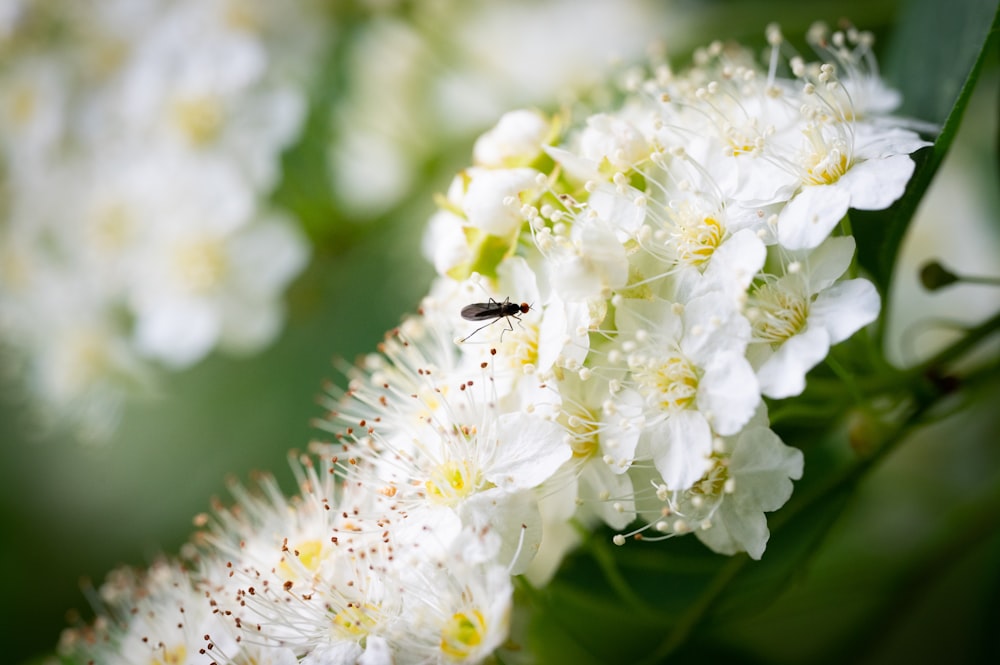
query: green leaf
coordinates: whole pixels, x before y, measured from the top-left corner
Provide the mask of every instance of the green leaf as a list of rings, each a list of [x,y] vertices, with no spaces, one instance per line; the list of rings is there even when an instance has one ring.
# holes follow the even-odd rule
[[[904,195],[888,209],[881,211],[851,211],[853,231],[858,243],[858,261],[871,275],[883,294],[888,294],[900,245],[911,220],[936,171],[951,145],[979,74],[989,43],[997,38],[997,0],[968,0],[958,3],[945,3],[938,0],[914,0],[902,17],[885,61],[884,77],[904,95],[900,113],[919,120],[941,125],[941,130],[932,148],[915,154],[916,168]]]

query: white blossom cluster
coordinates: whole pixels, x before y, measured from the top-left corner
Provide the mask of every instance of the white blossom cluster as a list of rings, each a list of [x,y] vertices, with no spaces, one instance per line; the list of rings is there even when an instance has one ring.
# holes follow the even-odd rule
[[[271,477],[261,479],[255,493],[238,486],[233,489],[240,502],[232,511],[219,507],[212,516],[198,518],[205,527],[183,560],[162,560],[145,572],[124,569],[113,572],[96,593],[101,616],[94,624],[64,631],[59,650],[73,662],[131,665],[142,663],[292,665],[481,662],[506,640],[512,593],[510,571],[498,561],[496,537],[488,525],[453,533],[431,511],[409,511],[390,497],[358,484],[339,484],[335,461],[327,459],[317,468],[305,457],[293,462],[302,493],[287,501]]]
[[[691,69],[675,73],[662,63],[629,74],[620,105],[578,121],[570,115],[511,112],[475,143],[474,165],[458,174],[430,226],[425,246],[440,274],[419,312],[388,334],[378,350],[349,370],[346,390],[331,389],[322,426],[336,438],[293,463],[302,492],[290,501],[266,478],[255,493],[236,487],[237,506],[204,518],[190,575],[174,563],[156,567],[146,578],[111,579],[102,589],[112,620],[66,634],[64,648],[99,662],[256,663],[477,663],[508,643],[514,574],[544,585],[585,529],[608,525],[621,545],[630,537],[652,540],[693,533],[715,552],[762,557],[769,535],[764,514],[784,505],[803,469],[803,456],[771,431],[763,398],[780,399],[802,393],[807,373],[835,345],[877,317],[881,303],[872,283],[849,275],[855,244],[841,223],[850,208],[886,207],[900,196],[915,165],[907,154],[927,144],[889,113],[899,100],[878,79],[867,34],[814,27],[809,36],[823,62],[781,56],[788,48],[776,27],[768,30],[771,59],[763,69],[741,48],[717,44],[696,53]]]
[[[306,88],[320,43],[316,28],[318,8],[303,0],[291,11],[265,0],[87,0],[71,2],[6,3],[0,43],[0,337],[44,411],[76,421],[85,435],[101,438],[113,429],[122,397],[128,390],[148,385],[156,364],[174,368],[189,367],[214,349],[254,351],[276,336],[283,319],[282,292],[307,261],[308,245],[295,224],[265,203],[280,174],[280,153],[299,135],[307,109]]]
[[[370,16],[356,25],[344,39],[345,90],[331,108],[332,138],[328,151],[328,173],[338,202],[355,220],[381,215],[414,192],[420,172],[449,146],[462,145],[508,109],[527,105],[550,104],[560,95],[599,84],[611,59],[638,60],[653,39],[682,43],[698,12],[687,6],[682,11],[661,0],[523,0],[425,0],[407,3],[399,0],[365,0]],[[669,11],[670,21],[660,20]]]

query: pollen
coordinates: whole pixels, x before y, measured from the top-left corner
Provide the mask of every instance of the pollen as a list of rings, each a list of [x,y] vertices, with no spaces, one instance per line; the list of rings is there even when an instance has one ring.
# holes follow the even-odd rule
[[[716,498],[726,493],[727,486],[732,484],[728,469],[728,456],[713,454],[711,467],[700,480],[695,483],[688,491],[695,498]]]

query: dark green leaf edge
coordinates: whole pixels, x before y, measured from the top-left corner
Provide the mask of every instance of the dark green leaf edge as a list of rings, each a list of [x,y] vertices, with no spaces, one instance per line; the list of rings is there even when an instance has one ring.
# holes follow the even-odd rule
[[[999,13],[994,3],[991,20],[984,16],[984,24],[988,19],[990,26],[983,37],[983,42],[967,76],[933,146],[917,153],[914,157],[916,165],[913,175],[902,197],[884,211],[851,211],[851,218],[855,236],[858,242],[858,261],[873,278],[882,293],[884,302],[890,291],[896,262],[902,241],[914,215],[936,172],[951,146],[957,132],[990,47],[997,40]],[[940,58],[942,54],[936,53],[933,57]]]

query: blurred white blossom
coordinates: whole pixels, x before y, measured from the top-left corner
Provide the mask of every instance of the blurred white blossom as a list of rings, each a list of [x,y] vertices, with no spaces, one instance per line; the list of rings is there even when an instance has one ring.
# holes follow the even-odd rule
[[[310,250],[297,224],[268,208],[267,199],[278,179],[281,153],[297,138],[306,116],[308,87],[323,38],[318,28],[319,6],[307,0],[296,3],[296,11],[281,10],[262,0],[114,0],[107,2],[5,4],[3,56],[0,75],[0,165],[5,185],[0,192],[0,339],[20,357],[21,374],[47,417],[75,422],[86,438],[103,439],[113,431],[124,396],[135,388],[149,387],[157,362],[176,369],[196,363],[216,348],[254,352],[277,336],[283,320],[282,292],[305,265]]]
[[[416,173],[445,146],[464,140],[493,122],[503,111],[520,106],[549,106],[562,96],[579,93],[604,82],[604,74],[612,61],[635,61],[654,40],[669,41],[672,36],[684,37],[690,18],[689,12],[672,12],[670,22],[656,20],[664,11],[663,3],[640,0],[608,2],[601,0],[515,0],[511,2],[436,0],[411,4],[405,18],[388,12],[377,13],[352,34],[347,52],[347,96],[332,109],[333,139],[329,151],[329,173],[339,202],[354,216],[364,218],[381,214],[411,191]],[[483,145],[475,160],[488,159]],[[376,8],[388,3],[368,2]]]

